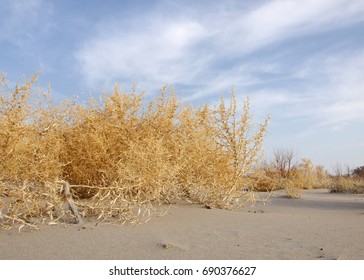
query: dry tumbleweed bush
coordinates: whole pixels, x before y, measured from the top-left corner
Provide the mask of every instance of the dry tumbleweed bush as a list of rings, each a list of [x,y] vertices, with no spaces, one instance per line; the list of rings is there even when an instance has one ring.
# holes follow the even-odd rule
[[[140,220],[158,212],[158,206],[181,200],[203,203],[208,207],[229,208],[241,207],[252,198],[250,193],[257,162],[261,156],[261,149],[266,131],[268,117],[255,131],[249,109],[249,100],[246,100],[239,117],[234,91],[228,107],[222,98],[216,109],[205,106],[196,109],[181,103],[173,92],[169,93],[166,86],[161,89],[161,94],[146,107],[142,103],[142,95],[133,88],[130,93],[121,92],[117,85],[112,93],[98,100],[91,99],[87,105],[81,105],[71,99],[57,106],[53,104],[49,92],[45,94],[32,88],[37,75],[22,85],[18,83],[13,90],[9,88],[4,74],[1,78],[0,99],[0,221],[5,228],[13,223],[33,226],[41,222],[52,223],[72,219],[80,221],[85,217],[96,217],[103,220],[115,219],[121,222]]]
[[[336,176],[332,178],[330,187],[329,188],[331,193],[350,193],[363,194],[364,192],[364,179],[359,177],[347,176]]]
[[[281,189],[285,189],[288,197],[293,198],[300,198],[303,189],[307,189],[328,188],[332,181],[322,165],[315,166],[310,159],[302,158],[300,162],[292,164],[290,162],[292,158],[290,152],[275,152],[275,161],[270,164],[266,164],[261,167],[262,173],[260,177],[256,178],[257,191],[271,191]]]

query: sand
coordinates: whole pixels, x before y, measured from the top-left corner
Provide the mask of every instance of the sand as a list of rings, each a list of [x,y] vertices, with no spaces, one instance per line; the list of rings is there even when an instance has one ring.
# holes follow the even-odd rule
[[[10,231],[0,230],[0,259],[56,259],[133,259],[137,260],[152,259],[213,259],[286,260],[303,259],[308,260],[331,259],[364,260],[364,194],[329,193],[328,190],[305,190],[301,199],[288,199],[281,190],[274,192],[267,203],[261,202],[237,211],[230,211],[218,209],[208,209],[200,205],[183,204],[171,207],[166,215],[152,218],[149,222],[135,226],[120,226],[89,221],[82,226],[74,225],[44,225],[38,230],[22,230],[20,234],[16,229]]]

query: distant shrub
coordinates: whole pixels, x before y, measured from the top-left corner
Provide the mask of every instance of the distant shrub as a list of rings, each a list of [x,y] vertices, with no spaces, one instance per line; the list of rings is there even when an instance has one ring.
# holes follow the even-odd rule
[[[262,173],[257,179],[256,188],[257,191],[270,191],[280,189],[285,189],[287,193],[288,197],[299,198],[301,194],[301,189],[323,188],[327,188],[330,184],[330,180],[323,166],[314,166],[310,159],[304,158],[298,163],[293,163],[293,153],[281,151],[279,152],[275,152],[275,160],[270,164],[266,164],[265,166],[261,167]]]
[[[329,188],[331,193],[353,193],[360,194],[364,193],[364,179],[358,177],[340,176],[336,176],[331,179],[331,184]]]
[[[357,177],[364,178],[364,166],[360,166],[360,167],[355,168],[352,173],[352,175]]]
[[[290,177],[292,173],[296,168],[297,163],[295,161],[295,154],[293,150],[289,150],[279,149],[281,150],[277,150],[273,151],[274,159],[272,164],[275,170],[281,178],[288,178]]]
[[[302,188],[293,180],[289,180],[285,178],[285,179],[282,180],[282,185],[286,192],[287,197],[290,198],[296,199],[301,198],[302,192]]]
[[[364,166],[358,167],[351,171],[348,165],[345,169],[338,165],[334,168],[335,176],[331,176],[330,184],[329,188],[330,192],[337,193],[358,193],[356,194],[364,193]]]

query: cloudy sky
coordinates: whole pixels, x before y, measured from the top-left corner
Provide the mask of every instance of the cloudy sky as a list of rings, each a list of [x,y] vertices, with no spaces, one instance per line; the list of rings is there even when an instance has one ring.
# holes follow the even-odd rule
[[[158,93],[159,88],[167,83],[174,88],[183,101],[194,105],[207,103],[214,105],[221,96],[228,97],[233,86],[240,102],[249,95],[253,113],[260,122],[268,113],[271,118],[265,150],[268,159],[274,149],[293,149],[299,157],[309,157],[317,164],[324,164],[329,170],[338,163],[352,167],[364,166],[364,1],[342,0],[284,0],[278,1],[254,0],[226,1],[112,0],[99,1],[87,0],[64,0],[60,1],[40,0],[0,0],[0,72],[6,72],[9,80],[13,82],[41,70],[40,82],[45,88],[50,82],[55,98],[60,99],[72,96],[97,95],[102,91],[110,91],[117,81],[125,91],[134,83],[150,97]]]

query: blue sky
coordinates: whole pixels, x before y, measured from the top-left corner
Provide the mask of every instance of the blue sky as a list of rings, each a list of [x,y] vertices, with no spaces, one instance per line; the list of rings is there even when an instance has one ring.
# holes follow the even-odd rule
[[[145,90],[147,97],[157,94],[160,87],[167,83],[174,88],[183,101],[194,104],[208,103],[214,105],[221,96],[229,97],[231,88],[235,88],[239,102],[249,95],[253,114],[259,122],[269,113],[271,119],[265,150],[268,159],[274,149],[294,149],[298,158],[309,157],[317,164],[324,164],[329,170],[338,163],[352,167],[364,166],[364,1],[342,0],[242,1],[140,1],[114,0],[96,1],[4,0],[0,0],[0,72],[5,72],[12,83],[37,71],[41,71],[40,82],[43,87],[51,84],[55,98],[60,99],[75,96],[99,95],[101,91],[110,91],[117,81],[127,91],[135,81],[140,90]]]

